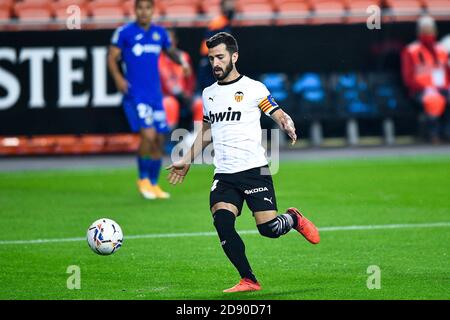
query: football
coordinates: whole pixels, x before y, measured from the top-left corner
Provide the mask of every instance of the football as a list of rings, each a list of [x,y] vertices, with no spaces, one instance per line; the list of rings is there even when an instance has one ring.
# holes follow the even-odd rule
[[[89,247],[96,253],[100,255],[108,255],[112,254],[118,250],[122,246],[123,238],[123,234],[121,228],[118,223],[110,219],[102,218],[92,223],[87,232],[87,239]]]

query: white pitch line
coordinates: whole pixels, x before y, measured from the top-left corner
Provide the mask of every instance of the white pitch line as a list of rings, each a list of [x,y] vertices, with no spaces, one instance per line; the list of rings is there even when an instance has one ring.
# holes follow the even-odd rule
[[[422,228],[445,227],[450,227],[450,222],[438,222],[434,223],[412,224],[399,224],[377,225],[365,225],[343,226],[336,226],[324,227],[318,228],[320,232],[340,231],[363,230],[397,229],[408,228]],[[125,236],[125,240],[132,239],[142,239],[165,238],[191,237],[212,236],[216,236],[217,232],[195,232],[193,233],[177,233],[155,234],[146,234]],[[0,245],[36,244],[70,242],[85,241],[86,237],[76,237],[74,238],[48,239],[20,240],[0,240]],[[258,234],[258,230],[237,230],[241,234]]]

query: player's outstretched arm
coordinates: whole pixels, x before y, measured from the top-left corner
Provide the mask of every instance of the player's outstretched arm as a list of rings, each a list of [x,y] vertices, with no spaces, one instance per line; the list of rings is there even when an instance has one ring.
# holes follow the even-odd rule
[[[171,60],[178,64],[182,66],[183,72],[186,77],[190,76],[192,72],[190,64],[186,61],[180,51],[176,48],[172,46],[164,51]]]
[[[128,89],[128,84],[127,82],[120,71],[118,64],[118,61],[121,55],[121,49],[117,47],[112,45],[109,49],[108,56],[108,68],[115,82],[116,86],[119,91],[123,93],[127,93]]]
[[[203,122],[202,127],[197,136],[193,144],[188,152],[181,160],[174,162],[165,169],[170,170],[167,178],[168,178],[169,183],[175,185],[179,183],[182,183],[190,168],[191,164],[194,160],[211,141],[210,128],[211,128],[209,123]]]
[[[294,123],[290,116],[286,113],[280,108],[274,112],[273,112],[271,116],[273,120],[277,123],[280,128],[287,133],[292,140],[292,145],[294,145],[297,139],[296,131]]]

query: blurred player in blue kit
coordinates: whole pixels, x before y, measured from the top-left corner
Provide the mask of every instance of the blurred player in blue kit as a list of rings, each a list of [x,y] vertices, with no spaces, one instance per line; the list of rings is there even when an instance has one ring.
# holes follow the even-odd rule
[[[190,66],[172,45],[166,29],[151,22],[155,4],[153,0],[135,0],[135,7],[136,21],[127,24],[116,29],[112,37],[108,58],[108,64],[109,70],[115,82],[117,89],[123,93],[123,105],[125,113],[132,131],[140,133],[140,142],[137,159],[139,179],[137,183],[140,192],[145,199],[166,199],[171,196],[159,187],[158,182],[162,162],[164,134],[169,131],[162,102],[162,95],[158,62],[161,51],[168,55],[172,60],[181,65],[186,75],[190,74]],[[122,60],[124,72],[122,74],[118,62]]]

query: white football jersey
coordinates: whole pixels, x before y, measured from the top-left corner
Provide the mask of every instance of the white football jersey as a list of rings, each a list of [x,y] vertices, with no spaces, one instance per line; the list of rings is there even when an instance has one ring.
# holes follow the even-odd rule
[[[261,111],[269,116],[279,108],[264,84],[242,75],[235,80],[224,84],[215,83],[204,89],[202,96],[203,100],[203,121],[211,124],[211,132],[213,141],[215,173],[234,173],[269,164],[265,156],[265,150],[261,143],[262,133],[260,123]]]

